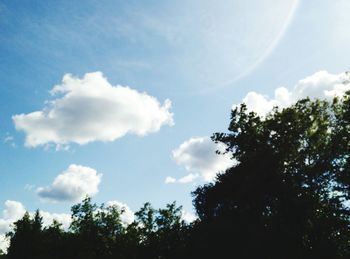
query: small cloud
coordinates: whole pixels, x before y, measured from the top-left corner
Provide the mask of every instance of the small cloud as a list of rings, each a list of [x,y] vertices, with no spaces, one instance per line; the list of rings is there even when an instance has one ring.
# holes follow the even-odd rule
[[[225,145],[222,143],[216,143],[212,141],[209,137],[198,137],[196,138],[192,138],[186,141],[180,145],[177,149],[173,150],[172,154],[174,159],[178,165],[184,166],[185,169],[191,173],[177,180],[173,177],[167,178],[169,183],[188,183],[192,182],[196,179],[200,178],[205,181],[209,182],[215,179],[216,174],[224,171],[235,164],[231,157],[232,153],[227,153],[217,154],[217,151],[225,152]]]
[[[193,182],[196,179],[201,175],[197,174],[193,174],[191,173],[183,177],[178,179],[171,177],[168,176],[165,180],[166,185],[167,184],[176,183],[185,184]]]
[[[135,219],[134,213],[129,207],[127,204],[119,202],[120,201],[108,201],[107,203],[106,201],[106,206],[114,206],[118,208],[120,210],[121,214],[121,221],[126,225],[128,225],[132,223]]]
[[[165,182],[166,184],[175,183],[176,181],[176,179],[172,177],[168,176],[167,178],[166,176]]]
[[[191,173],[179,179],[178,180],[179,183],[190,183],[192,182],[200,176],[197,172],[197,174],[193,174]]]
[[[56,177],[51,185],[51,186],[37,188],[37,193],[42,199],[51,201],[56,202],[69,201],[74,202],[79,201],[86,196],[93,196],[98,193],[98,187],[101,180],[102,174],[97,174],[96,170],[92,168],[79,165],[72,164],[63,172]]]
[[[183,210],[182,209],[181,215],[181,219],[187,223],[191,223],[197,219],[197,218],[193,213]]]
[[[16,147],[16,143],[14,141],[14,137],[12,136],[8,133],[6,133],[5,137],[3,139],[3,143],[7,144],[14,148]]]
[[[14,139],[12,136],[6,136],[4,139],[4,143],[12,142]]]
[[[24,213],[26,212],[25,208],[21,203],[17,201],[7,200],[5,203],[5,208],[3,211],[3,215],[2,219],[6,221],[9,220],[17,220],[23,217]]]
[[[27,184],[24,186],[24,189],[27,191],[32,191],[35,187],[35,185]]]

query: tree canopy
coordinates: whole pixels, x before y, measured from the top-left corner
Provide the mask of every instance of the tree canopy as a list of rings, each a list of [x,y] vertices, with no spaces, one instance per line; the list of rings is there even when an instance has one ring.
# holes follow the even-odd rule
[[[350,150],[350,102],[348,94],[342,98],[336,98],[332,101],[303,99],[292,106],[281,110],[276,108],[265,117],[259,117],[255,112],[249,112],[244,104],[232,111],[229,133],[217,133],[212,136],[213,141],[221,142],[227,145],[227,151],[232,152],[232,157],[237,161],[236,165],[217,177],[216,182],[198,188],[193,194],[195,207],[206,232],[212,232],[205,241],[217,246],[216,251],[222,251],[225,255],[235,246],[239,257],[262,258],[347,258],[349,254],[349,210]]]

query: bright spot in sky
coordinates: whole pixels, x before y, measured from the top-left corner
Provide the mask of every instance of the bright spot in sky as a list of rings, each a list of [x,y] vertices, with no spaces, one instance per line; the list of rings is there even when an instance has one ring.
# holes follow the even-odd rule
[[[164,7],[160,16],[152,17],[147,15],[143,18],[144,26],[158,32],[172,49],[173,55],[165,55],[160,61],[164,64],[170,63],[180,70],[181,75],[195,83],[192,90],[199,91],[205,91],[229,84],[241,77],[248,74],[269,55],[285,32],[298,4],[298,0],[286,0],[282,1],[270,0],[256,1],[252,0],[238,1],[229,0],[220,2],[208,0],[197,1],[177,1],[178,7],[172,10],[169,6]]]

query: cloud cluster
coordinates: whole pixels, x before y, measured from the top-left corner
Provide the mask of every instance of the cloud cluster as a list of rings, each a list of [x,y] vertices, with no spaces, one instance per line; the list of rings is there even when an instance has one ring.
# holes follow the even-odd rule
[[[325,71],[320,71],[312,75],[301,80],[290,90],[284,87],[280,87],[275,89],[273,98],[254,92],[255,91],[249,92],[241,101],[247,105],[248,110],[253,111],[262,116],[266,115],[275,105],[281,108],[286,107],[296,102],[297,100],[308,97],[313,98],[329,99],[337,96],[341,96],[348,90],[350,90],[350,83],[343,83],[348,79],[346,73],[336,74],[332,74]],[[233,105],[233,110],[236,106],[238,105]]]
[[[213,181],[217,173],[224,171],[228,168],[234,165],[234,161],[231,158],[231,153],[219,154],[216,153],[217,150],[221,151],[225,151],[225,145],[222,143],[215,143],[208,137],[198,137],[196,138],[192,138],[188,140],[183,143],[176,149],[172,153],[173,157],[177,164],[185,167],[189,174],[179,179],[174,178],[169,176],[166,178],[165,183],[189,183],[194,181],[195,179],[200,178],[206,181]]]
[[[26,210],[22,203],[17,201],[7,200],[5,203],[5,208],[2,213],[2,217],[0,217],[0,249],[4,251],[6,250],[9,244],[9,240],[5,238],[5,233],[11,230],[11,225],[16,221],[23,217],[26,211]],[[47,226],[51,225],[54,219],[55,219],[61,223],[66,230],[68,228],[71,222],[71,218],[69,214],[63,214],[52,213],[44,211],[40,211],[40,213],[43,218],[43,226]],[[30,212],[30,216],[34,214],[34,212]]]
[[[95,169],[79,165],[72,164],[63,172],[56,177],[51,185],[46,187],[41,187],[37,188],[37,194],[42,198],[46,200],[57,202],[62,201],[69,201],[74,202],[82,200],[86,195],[91,197],[98,193],[98,187],[101,181],[102,174],[98,174]]]
[[[86,73],[82,79],[76,78],[69,74],[64,76],[61,84],[54,87],[50,92],[56,99],[46,102],[44,109],[26,114],[19,114],[12,117],[17,130],[25,132],[26,136],[25,145],[29,147],[35,147],[52,143],[59,146],[66,145],[72,142],[80,144],[84,144],[95,141],[113,141],[129,133],[143,136],[153,132],[157,132],[164,125],[173,125],[173,114],[170,112],[171,104],[170,100],[166,100],[162,106],[156,98],[145,93],[141,93],[131,88],[118,85],[114,86],[110,84],[101,72]]]

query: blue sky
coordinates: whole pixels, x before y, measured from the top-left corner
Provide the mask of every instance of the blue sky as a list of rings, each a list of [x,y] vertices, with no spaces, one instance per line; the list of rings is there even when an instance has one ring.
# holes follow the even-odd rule
[[[190,192],[198,185],[211,180],[216,170],[222,170],[231,164],[226,158],[217,157],[212,152],[216,147],[206,138],[215,132],[227,130],[231,106],[246,100],[253,108],[265,113],[271,105],[288,105],[298,98],[307,96],[324,97],[337,93],[343,72],[349,70],[350,50],[349,18],[350,4],[345,0],[294,0],[276,1],[272,0],[172,1],[123,1],[113,0],[92,1],[36,1],[0,0],[0,7],[0,157],[0,207],[6,212],[11,210],[7,201],[16,201],[30,211],[38,208],[51,213],[68,213],[71,205],[83,194],[90,194],[97,203],[115,200],[127,204],[134,212],[145,202],[149,201],[157,208],[175,200],[188,212],[192,211]],[[41,111],[43,117],[39,123],[27,114]],[[86,142],[79,140],[84,131],[91,126],[95,128],[87,133]],[[83,77],[97,70],[84,81],[92,89],[84,91]],[[49,92],[58,84],[63,90],[53,95]],[[61,81],[65,74],[72,81],[69,86]],[[36,136],[40,144],[28,141],[28,135]],[[51,121],[46,117],[50,111],[58,115]],[[7,222],[12,218],[5,213],[2,218]],[[106,85],[106,91],[100,91],[100,83]],[[110,106],[103,103],[106,98],[111,101]],[[164,103],[167,99],[171,101],[171,108]],[[43,137],[55,133],[55,138]],[[150,103],[155,110],[148,111]],[[123,128],[125,133],[115,134]],[[14,119],[21,114],[21,121]]]

